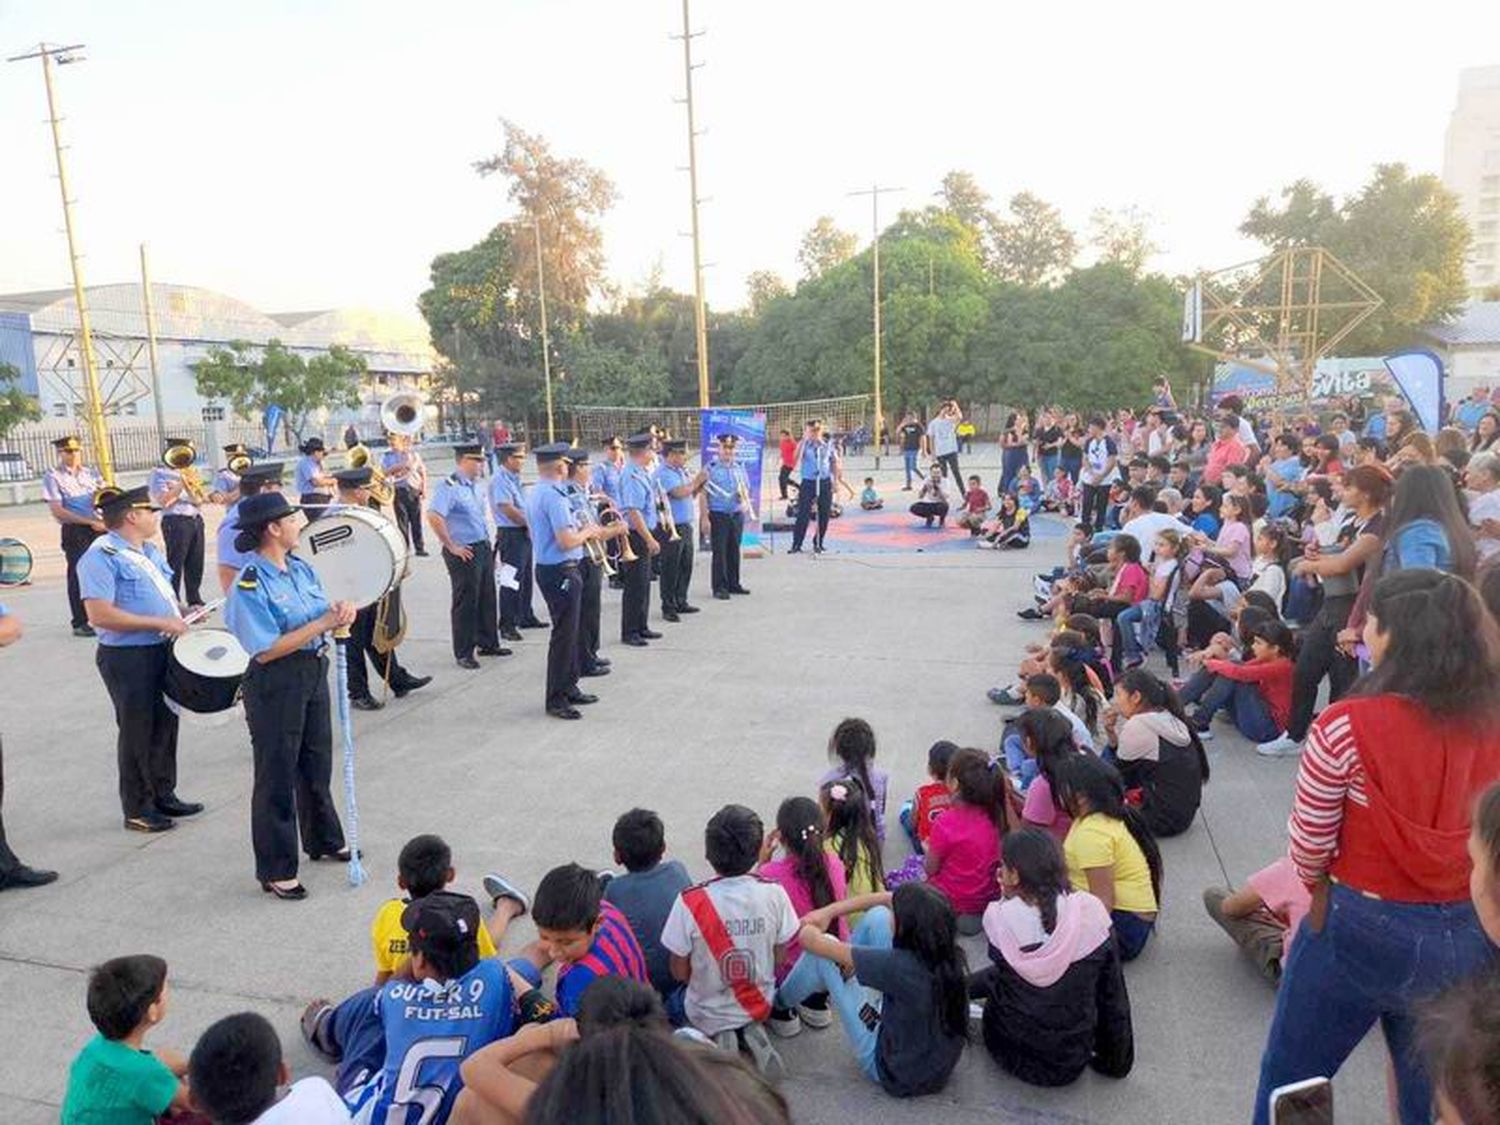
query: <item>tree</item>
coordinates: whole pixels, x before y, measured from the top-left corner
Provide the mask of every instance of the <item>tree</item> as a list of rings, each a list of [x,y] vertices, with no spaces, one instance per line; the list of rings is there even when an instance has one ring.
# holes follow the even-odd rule
[[[796,260],[802,266],[805,280],[815,279],[835,267],[849,260],[854,254],[858,244],[857,235],[839,229],[830,216],[820,216],[803,236]]]
[[[17,368],[8,363],[0,362],[0,438],[7,436],[17,427],[25,422],[38,420],[42,415],[37,400],[25,393],[19,385],[20,373]]]
[[[749,309],[752,316],[759,317],[773,300],[788,295],[790,291],[787,285],[778,275],[771,271],[759,270],[748,275],[746,282],[749,299]]]
[[[999,220],[993,232],[994,270],[1001,279],[1029,286],[1048,284],[1060,280],[1071,264],[1077,252],[1076,238],[1063,221],[1057,209],[1029,192],[1021,192],[1011,198],[1008,205],[1011,218]]]
[[[1090,219],[1090,244],[1097,250],[1099,262],[1118,263],[1134,276],[1139,276],[1147,263],[1161,249],[1151,239],[1149,231],[1149,216],[1135,207],[1112,210],[1103,207],[1093,210]]]
[[[562,364],[558,371],[558,399],[563,406],[600,405],[635,407],[658,407],[668,402],[670,388],[665,366],[623,348],[596,342],[582,330],[571,330],[561,346]]]
[[[320,408],[353,407],[359,405],[361,380],[367,369],[366,361],[341,345],[334,345],[325,353],[307,359],[285,347],[280,340],[272,339],[262,349],[244,341],[233,341],[227,347],[211,346],[206,358],[192,365],[199,393],[205,398],[228,401],[235,413],[245,417],[258,417],[272,404],[281,406],[287,428],[300,440],[312,412]]]
[[[982,236],[986,236],[996,226],[997,218],[990,207],[990,197],[979,186],[970,172],[955,170],[944,176],[939,193],[942,198],[944,208],[955,216],[964,224]]]

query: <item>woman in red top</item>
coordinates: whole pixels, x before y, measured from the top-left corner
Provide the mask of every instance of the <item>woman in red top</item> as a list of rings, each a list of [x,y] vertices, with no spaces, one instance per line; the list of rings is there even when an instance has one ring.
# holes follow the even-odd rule
[[[1302,757],[1289,827],[1291,859],[1314,899],[1286,964],[1262,1065],[1255,1109],[1256,1125],[1267,1122],[1267,1098],[1277,1086],[1335,1072],[1378,1019],[1383,1026],[1396,1075],[1401,1122],[1408,1125],[1431,1121],[1432,1085],[1413,1049],[1413,1006],[1491,964],[1494,953],[1469,898],[1470,859],[1467,844],[1474,799],[1500,772],[1500,631],[1473,586],[1461,578],[1424,568],[1390,574],[1376,585],[1363,633],[1375,668],[1345,699],[1327,708],[1312,725]]]
[[[1210,719],[1221,709],[1227,711],[1240,733],[1253,742],[1263,743],[1283,735],[1291,713],[1295,649],[1295,639],[1290,629],[1278,619],[1256,623],[1246,631],[1250,648],[1249,658],[1242,662],[1208,658],[1179,693],[1184,704],[1198,704],[1192,719],[1202,738],[1211,738]]]

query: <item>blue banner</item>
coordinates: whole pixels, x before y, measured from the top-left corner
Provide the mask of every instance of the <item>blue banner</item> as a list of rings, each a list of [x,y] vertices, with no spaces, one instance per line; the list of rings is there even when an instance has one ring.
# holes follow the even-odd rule
[[[736,459],[744,471],[750,490],[753,513],[760,513],[763,459],[766,436],[766,414],[751,411],[703,409],[700,420],[700,464],[707,466],[717,459],[717,437],[724,432],[733,433],[738,439]],[[742,548],[757,549],[761,547],[760,524],[758,519],[747,519],[743,529]]]
[[[1438,356],[1427,350],[1413,350],[1386,357],[1384,362],[1397,386],[1412,408],[1424,430],[1431,434],[1436,434],[1442,423],[1444,399],[1443,392],[1444,372],[1442,363]]]
[[[266,433],[266,448],[268,455],[274,448],[276,436],[280,428],[284,412],[282,407],[277,404],[271,404],[265,409],[263,422]]]

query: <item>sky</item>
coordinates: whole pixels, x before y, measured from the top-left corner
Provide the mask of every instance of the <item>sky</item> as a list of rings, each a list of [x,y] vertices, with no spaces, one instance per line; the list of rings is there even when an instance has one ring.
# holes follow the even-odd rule
[[[1225,267],[1258,254],[1235,230],[1254,198],[1305,176],[1340,194],[1357,188],[1378,161],[1438,172],[1461,67],[1500,63],[1500,4],[1437,0],[1388,8],[1343,0],[1264,0],[1250,8],[1145,0],[1130,4],[1003,4],[990,0],[694,0],[696,79],[705,281],[711,308],[743,306],[747,274],[767,268],[794,282],[799,236],[823,213],[869,240],[870,200],[848,195],[875,182],[904,190],[882,198],[882,222],[929,202],[947,170],[967,169],[997,201],[1027,189],[1054,203],[1078,230],[1099,206],[1147,211],[1166,272]],[[502,116],[548,138],[557,154],[585,159],[614,179],[621,197],[603,224],[612,279],[625,291],[639,290],[656,267],[673,288],[692,291],[684,107],[678,0],[194,0],[0,0],[0,58],[25,52],[40,42],[87,44],[84,61],[55,72],[87,283],[138,280],[138,244],[149,242],[154,279],[221,290],[268,311],[357,306],[412,313],[433,255],[477,242],[495,221],[515,215],[501,181],[477,177],[471,164],[499,149]],[[70,284],[39,62],[0,64],[0,293]]]

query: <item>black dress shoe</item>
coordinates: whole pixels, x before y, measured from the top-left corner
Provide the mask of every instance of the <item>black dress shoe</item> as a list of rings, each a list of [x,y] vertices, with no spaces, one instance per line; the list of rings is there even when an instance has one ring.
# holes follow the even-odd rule
[[[644,638],[638,635],[633,634],[628,636],[622,637],[622,643],[628,646],[635,647],[647,647],[648,643]]]
[[[406,695],[423,687],[430,683],[434,677],[428,676],[409,677],[392,687],[394,695],[398,698],[402,698]]]
[[[148,813],[137,816],[124,818],[124,826],[127,830],[144,833],[160,833],[175,828],[175,821],[158,813]]]
[[[674,623],[680,622],[680,618],[676,611],[663,611],[662,616],[663,620]]]
[[[183,801],[174,795],[155,801],[156,811],[164,816],[174,818],[191,816],[202,812],[204,808],[203,803]]]
[[[550,628],[550,623],[534,618],[528,621],[524,621],[519,624],[522,629],[543,629]]]
[[[788,554],[794,554],[803,553],[803,549],[800,547],[793,547],[789,549]]]
[[[547,714],[552,717],[569,720],[574,720],[581,719],[582,713],[572,706],[564,705],[556,705],[547,708]]]
[[[52,883],[58,879],[58,872],[33,868],[22,864],[0,878],[0,890],[36,887]]]
[[[457,659],[456,663],[462,668],[473,670],[480,667],[478,661],[472,656],[465,656]]]
[[[600,667],[607,668],[611,666],[612,662],[609,658],[601,656],[596,656],[594,659],[594,663],[595,667]]]
[[[612,670],[608,667],[597,665],[593,667],[580,670],[580,677],[600,677],[609,675]]]
[[[512,641],[520,641],[524,639],[519,629],[508,627],[500,629],[500,635],[502,639]]]
[[[418,557],[429,557],[429,552],[423,548],[417,548],[414,553]]]
[[[731,596],[729,592],[721,590],[713,592],[713,597],[717,600],[730,600]]]
[[[566,697],[568,703],[575,705],[588,705],[598,702],[598,697],[592,694],[576,690]]]
[[[649,629],[645,629],[640,632],[640,636],[647,640],[661,639],[665,634]]]
[[[350,699],[350,706],[356,709],[364,711],[375,711],[383,709],[384,704],[380,701],[375,699],[371,696],[359,696]]]
[[[261,881],[261,887],[264,892],[272,894],[275,898],[288,901],[295,901],[305,899],[308,895],[307,888],[298,882],[289,887],[282,887],[273,882],[267,881]]]
[[[752,592],[741,586],[737,587],[731,588],[729,592],[734,595],[748,595]]]
[[[96,631],[90,626],[86,624],[73,627],[72,632],[75,637],[92,637],[96,636]]]
[[[677,606],[677,613],[682,614],[695,614],[701,611],[698,607],[685,603]]]
[[[349,862],[351,858],[350,850],[346,847],[335,853],[308,853],[308,859],[312,862]],[[361,848],[358,854],[362,860],[363,852]]]
[[[508,656],[513,654],[513,650],[502,646],[483,646],[476,650],[478,656],[493,657],[499,657]]]

